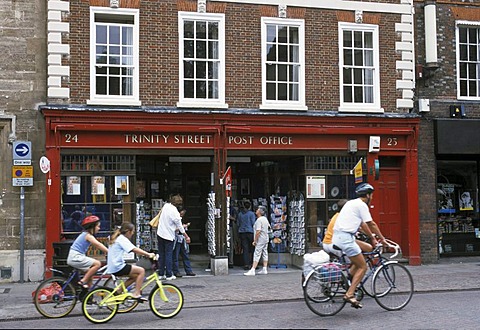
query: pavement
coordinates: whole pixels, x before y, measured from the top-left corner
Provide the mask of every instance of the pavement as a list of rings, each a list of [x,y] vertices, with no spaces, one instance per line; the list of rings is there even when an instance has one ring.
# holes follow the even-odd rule
[[[303,295],[301,283],[301,269],[295,267],[281,268],[268,268],[268,275],[244,276],[244,271],[242,267],[229,268],[229,275],[213,276],[204,263],[192,263],[193,268],[197,276],[177,278],[171,282],[180,287],[184,295],[184,308],[188,308],[212,306],[221,306],[272,301],[298,300],[303,299]],[[458,290],[480,290],[480,280],[478,276],[480,272],[480,257],[470,257],[466,258],[442,258],[438,263],[418,266],[407,266],[413,276],[415,292],[428,292]],[[0,283],[0,320],[25,319],[43,318],[36,310],[31,295],[38,285],[38,282],[26,282],[22,283]],[[81,315],[80,303],[70,314],[75,315]],[[144,304],[136,309],[147,309],[149,304]]]

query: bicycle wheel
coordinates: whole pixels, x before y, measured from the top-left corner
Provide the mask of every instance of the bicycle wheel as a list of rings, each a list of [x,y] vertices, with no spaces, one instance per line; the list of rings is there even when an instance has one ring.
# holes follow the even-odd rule
[[[75,287],[63,277],[55,276],[40,283],[36,290],[33,298],[35,307],[40,314],[48,318],[60,318],[69,314],[74,308],[77,301],[77,297]]]
[[[375,271],[374,267],[376,266],[380,266],[380,261],[374,259],[367,263],[368,267],[367,271],[366,276],[369,276],[369,279],[368,279],[363,283],[362,288],[364,293],[370,297],[374,298],[373,283],[373,276],[372,271],[374,272]],[[379,258],[383,259],[382,260],[382,264],[388,262],[388,258],[381,256]]]
[[[183,295],[182,291],[176,286],[172,284],[162,284],[161,289],[157,284],[150,293],[149,298],[150,307],[153,313],[157,316],[164,319],[171,318],[177,315],[181,310],[184,304]],[[162,289],[166,299],[166,301],[162,299]]]
[[[107,303],[101,302],[111,293],[112,289],[111,288],[103,287],[98,287],[88,293],[82,303],[82,311],[87,320],[93,323],[97,324],[101,323],[105,323],[109,321],[114,317],[120,305],[115,302]]]
[[[303,288],[304,294],[304,299],[309,309],[316,314],[320,316],[332,316],[336,314],[341,310],[342,310],[346,303],[343,298],[348,288],[348,283],[346,278],[342,272],[340,281],[331,282],[333,281],[326,281],[324,277],[321,276],[317,270],[313,270],[309,275]]]
[[[138,303],[138,300],[134,299],[125,299],[123,302],[118,305],[118,309],[117,312],[120,313],[125,313],[129,312],[137,307]],[[114,278],[110,277],[105,281],[104,286],[109,288],[114,289],[117,285],[113,279]],[[125,281],[128,277],[127,277],[119,279]],[[131,284],[131,288],[135,288],[135,284]]]
[[[414,288],[413,279],[410,273],[406,267],[394,261],[390,261],[381,266],[374,275],[373,282],[374,297],[377,303],[383,308],[389,311],[399,310],[405,307],[410,301],[413,295]]]

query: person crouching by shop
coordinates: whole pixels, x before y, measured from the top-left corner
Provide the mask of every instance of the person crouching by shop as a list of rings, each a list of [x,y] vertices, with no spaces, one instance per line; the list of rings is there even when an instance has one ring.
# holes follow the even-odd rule
[[[168,203],[163,206],[157,230],[158,248],[159,257],[158,264],[158,274],[162,279],[171,280],[177,279],[173,273],[173,252],[177,230],[183,235],[187,244],[190,244],[190,239],[185,230],[182,223],[182,218],[185,213],[183,209],[183,198],[178,194],[171,197]]]
[[[177,230],[176,233],[176,238],[174,246],[173,257],[173,272],[175,277],[183,277],[179,270],[179,256],[181,256],[183,263],[186,276],[196,276],[192,269],[189,257],[189,246],[186,242],[184,235]],[[186,232],[190,223],[186,223],[188,224],[183,224]]]
[[[268,246],[269,240],[268,233],[268,229],[270,225],[265,215],[267,214],[267,208],[261,205],[257,207],[256,214],[257,218],[254,225],[255,230],[254,239],[252,245],[255,246],[254,254],[253,259],[253,263],[251,269],[243,275],[247,276],[255,276],[255,270],[261,258],[263,259],[263,269],[256,274],[263,275],[267,275],[268,257]]]
[[[93,276],[101,266],[101,261],[87,256],[86,254],[90,246],[91,245],[107,254],[109,249],[95,238],[95,236],[100,230],[100,219],[96,216],[92,215],[83,219],[81,224],[84,230],[75,240],[71,245],[67,259],[67,264],[72,267],[80,270],[86,272],[82,279],[77,283],[84,289],[88,289],[91,285]]]

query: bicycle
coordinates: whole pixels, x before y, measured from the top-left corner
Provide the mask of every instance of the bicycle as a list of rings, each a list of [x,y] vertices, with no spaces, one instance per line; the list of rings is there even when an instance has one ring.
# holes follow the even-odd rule
[[[77,269],[73,269],[68,275],[63,271],[53,268],[49,268],[52,273],[53,271],[54,276],[41,282],[33,293],[34,304],[38,312],[42,315],[48,318],[60,318],[69,314],[74,308],[77,301],[82,300],[88,291],[77,284],[80,278],[80,271]],[[107,266],[105,265],[97,271],[97,279],[89,290],[94,289],[107,274]]]
[[[399,310],[405,307],[410,301],[413,295],[414,288],[413,279],[407,268],[396,260],[389,260],[382,256],[383,248],[392,248],[396,252],[389,258],[394,258],[400,252],[400,247],[394,242],[387,240],[387,247],[378,246],[371,252],[362,253],[368,258],[371,258],[370,263],[371,267],[361,282],[355,296],[360,301],[363,297],[362,292],[367,292],[365,283],[371,279],[371,292],[378,305],[389,311]],[[306,277],[303,283],[304,298],[309,309],[316,314],[322,316],[333,316],[342,310],[346,303],[343,298],[347,291],[350,285],[348,278],[348,267],[343,258],[342,262],[330,262],[316,266]]]
[[[89,292],[86,296],[82,303],[82,311],[87,320],[96,324],[109,322],[119,310],[119,305],[129,306],[128,310],[123,311],[125,312],[133,310],[141,300],[132,297],[126,286],[124,281],[121,281],[115,288],[99,287]],[[150,308],[154,315],[163,319],[171,318],[177,315],[181,311],[184,302],[182,291],[176,286],[172,284],[163,284],[157,272],[153,272],[144,282],[141,289],[142,291],[152,283],[155,284],[149,295],[148,299]]]

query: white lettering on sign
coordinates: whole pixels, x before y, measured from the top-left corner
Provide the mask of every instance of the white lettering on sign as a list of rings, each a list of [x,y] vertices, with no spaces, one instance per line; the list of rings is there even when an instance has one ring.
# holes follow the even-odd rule
[[[210,143],[210,140],[211,136],[207,135],[175,135],[174,138],[174,143],[177,144],[201,144]]]
[[[228,142],[229,144],[240,145],[252,145],[254,137],[252,136],[229,136],[228,138]]]
[[[151,134],[149,135],[125,134],[125,142],[128,144],[144,144],[142,143],[159,144],[161,140],[162,142],[167,143],[168,141],[169,135]]]
[[[260,138],[260,142],[261,144],[278,145],[291,145],[293,144],[292,137],[284,136],[263,136],[261,137]]]

